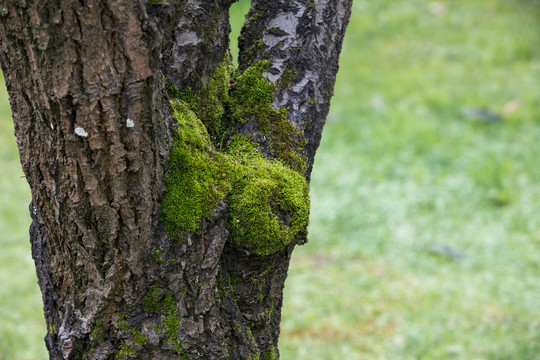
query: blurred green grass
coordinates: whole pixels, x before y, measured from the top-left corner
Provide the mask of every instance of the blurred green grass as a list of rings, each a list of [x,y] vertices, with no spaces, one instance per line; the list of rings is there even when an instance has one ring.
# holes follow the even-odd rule
[[[43,339],[45,335],[45,323],[42,304],[29,242],[28,229],[31,221],[28,211],[30,199],[30,192],[19,162],[8,99],[3,80],[0,74],[0,210],[0,360],[30,360],[47,358]]]
[[[312,206],[309,244],[295,250],[286,287],[280,345],[282,359],[465,360],[535,360],[540,358],[540,316],[537,309],[540,298],[540,101],[537,82],[540,77],[540,1],[531,0],[494,0],[425,2],[420,0],[372,1],[355,0],[328,122],[316,160],[311,186]],[[3,250],[0,255],[0,360],[46,359],[42,337],[46,333],[27,235],[29,193],[18,162],[4,89],[0,92],[0,186],[0,244]],[[490,122],[468,116],[471,109],[484,108],[501,115],[504,121]],[[233,6],[236,35],[249,3],[244,0]],[[465,258],[452,257],[452,250]]]
[[[540,316],[536,308],[540,297],[540,166],[540,118],[537,80],[540,74],[539,29],[540,2],[532,1],[382,1],[355,1],[352,18],[345,41],[331,113],[316,160],[312,182],[312,208],[309,244],[295,251],[286,292],[281,348],[283,359],[540,359]],[[503,122],[488,122],[466,116],[468,110],[482,107],[505,117]],[[466,258],[461,261],[433,250],[442,246],[460,252]]]

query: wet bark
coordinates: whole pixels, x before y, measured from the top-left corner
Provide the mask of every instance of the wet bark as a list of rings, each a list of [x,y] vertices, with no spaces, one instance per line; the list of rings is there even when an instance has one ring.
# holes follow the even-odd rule
[[[342,41],[350,16],[352,1],[318,0],[314,1],[298,0],[279,0],[273,1],[253,0],[248,16],[239,41],[239,68],[245,68],[262,59],[269,59],[271,64],[267,76],[269,80],[278,84],[278,88],[276,106],[288,108],[288,120],[298,128],[303,129],[305,137],[308,141],[305,149],[308,160],[307,178],[309,178],[312,169],[315,153],[319,145],[323,128],[329,109],[334,87]]]
[[[160,220],[160,205],[167,173],[167,162],[175,125],[165,86],[200,90],[226,54],[228,46],[230,0],[106,1],[95,0],[65,1],[0,1],[0,61],[9,93],[21,163],[32,192],[30,239],[44,305],[47,333],[45,340],[51,359],[104,359],[127,358],[150,359],[276,359],[283,288],[293,244],[276,253],[264,256],[247,252],[227,243],[226,203],[204,222],[200,234],[188,234],[183,242],[171,241]],[[311,165],[329,107],[341,45],[352,2],[282,0],[273,2],[254,0],[241,37],[240,69],[266,58],[271,64],[265,76],[274,83],[288,71],[290,80],[277,86],[275,107],[288,107],[287,119],[302,131],[307,141],[303,152]],[[263,144],[264,133],[258,133]]]

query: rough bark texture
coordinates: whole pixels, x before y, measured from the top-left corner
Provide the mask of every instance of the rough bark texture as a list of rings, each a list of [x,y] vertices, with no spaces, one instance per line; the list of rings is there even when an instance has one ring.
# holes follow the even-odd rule
[[[319,145],[325,120],[328,113],[338,67],[338,63],[343,37],[350,15],[352,1],[318,0],[279,0],[273,1],[253,0],[239,43],[240,50],[239,63],[240,68],[245,68],[262,59],[270,59],[270,67],[266,76],[269,80],[278,84],[276,107],[288,108],[288,120],[298,128],[303,129],[305,137],[308,141],[305,149],[308,161],[307,177],[309,178],[312,169],[314,156]]]
[[[107,1],[103,0],[62,1],[0,0],[0,62],[9,92],[21,162],[32,192],[30,240],[43,299],[47,328],[46,343],[51,359],[276,359],[283,288],[292,249],[302,238],[271,254],[256,254],[229,242],[227,200],[202,220],[201,231],[182,234],[182,241],[172,241],[161,223],[161,201],[167,175],[168,155],[172,145],[175,123],[165,88],[190,89],[196,97],[227,54],[230,0]],[[302,174],[309,176],[331,98],[341,45],[352,1],[254,0],[241,37],[240,71],[265,59],[269,62],[265,76],[276,85],[274,108],[287,108],[286,118],[306,139],[294,144],[308,163]],[[255,115],[235,127],[234,134],[249,133],[264,149],[272,145]]]

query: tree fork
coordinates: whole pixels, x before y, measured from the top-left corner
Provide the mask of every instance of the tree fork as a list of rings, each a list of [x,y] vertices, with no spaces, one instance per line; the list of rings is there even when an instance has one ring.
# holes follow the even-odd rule
[[[338,66],[338,57],[353,1],[253,1],[240,40],[240,65],[237,73],[220,72],[228,53],[229,15],[230,0],[104,1],[5,1],[0,1],[0,62],[8,88],[21,163],[32,192],[30,239],[47,322],[46,343],[51,359],[277,359],[283,287],[293,246],[305,241],[302,200],[307,196],[300,178],[308,180],[328,109]],[[212,206],[195,217],[196,229],[169,226],[161,208],[172,191],[168,184],[178,170],[184,180],[190,161],[205,159],[211,170],[221,166],[223,181],[202,191]],[[240,89],[254,78],[271,96],[270,107],[245,100]],[[254,201],[271,223],[264,234],[248,209]],[[187,160],[175,161],[175,151],[190,151]],[[200,129],[196,138],[182,138],[189,129]],[[186,180],[178,185],[182,191],[189,189]],[[259,187],[249,185],[258,175]],[[294,141],[283,139],[285,130]],[[216,119],[220,121],[213,130],[210,125]]]

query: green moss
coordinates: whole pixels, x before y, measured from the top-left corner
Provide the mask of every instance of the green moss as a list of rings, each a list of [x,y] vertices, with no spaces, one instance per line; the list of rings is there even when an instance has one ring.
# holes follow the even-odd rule
[[[248,29],[252,24],[252,22],[254,22],[258,20],[263,14],[263,12],[261,11],[257,11],[257,12],[249,17],[248,22]]]
[[[217,144],[226,128],[224,122],[226,107],[229,101],[229,91],[232,69],[232,65],[230,59],[230,55],[227,53],[222,61],[208,80],[206,84],[201,83],[199,91],[195,94],[190,87],[180,90],[173,86],[166,86],[167,92],[171,100],[179,100],[187,106],[199,119],[204,125],[213,143]]]
[[[277,359],[275,355],[275,347],[272,345],[263,355],[262,360],[275,360]]]
[[[296,71],[291,69],[288,65],[285,70],[282,74],[278,81],[278,84],[280,88],[284,89],[288,88],[294,79],[296,75]]]
[[[230,64],[225,60],[195,98],[189,89],[182,92],[171,88],[169,94],[179,100],[171,102],[177,122],[169,162],[166,189],[162,203],[162,219],[171,239],[181,241],[187,232],[200,232],[203,219],[210,217],[222,201],[227,202],[229,241],[246,250],[263,256],[282,250],[300,233],[306,231],[309,214],[309,188],[302,174],[305,169],[305,157],[299,152],[305,144],[304,136],[286,119],[286,109],[275,110],[272,104],[276,87],[261,75],[268,65],[265,61],[247,69],[236,77],[234,89],[228,96]],[[260,134],[268,134],[270,148],[276,159],[269,159],[262,156],[262,152],[252,144],[252,139],[245,135],[235,135],[229,141],[225,149],[223,143],[226,133],[222,134],[218,145],[213,144],[207,129],[213,127],[214,139],[224,128],[224,123],[244,122],[251,118],[255,119]],[[214,150],[219,146],[223,152]]]
[[[93,326],[92,330],[90,334],[90,339],[92,342],[96,342],[106,337],[106,331],[103,320],[102,318],[98,318],[95,322]]]
[[[133,335],[133,339],[134,343],[142,346],[146,344],[147,343],[147,339],[145,335],[141,332],[136,330],[132,330]]]
[[[180,100],[188,106],[190,110],[196,113],[198,112],[198,101],[191,88],[192,87],[187,87],[181,90],[172,85],[167,85],[166,90],[168,95],[171,100]]]
[[[182,235],[188,231],[197,232],[201,227],[201,220],[210,214],[217,205],[228,193],[230,189],[225,156],[212,150],[209,137],[202,123],[188,108],[183,102],[172,102],[174,113],[177,123],[173,141],[173,146],[169,155],[169,165],[166,189],[162,203],[162,219],[169,234],[173,239],[180,240]]]
[[[170,313],[174,310],[176,305],[172,296],[167,292],[163,291],[158,287],[154,287],[145,295],[144,300],[144,311],[149,312],[163,313],[165,312]]]
[[[180,323],[179,315],[178,315],[174,299],[170,293],[163,291],[158,287],[155,287],[146,294],[144,298],[144,311],[149,312],[154,312],[163,315],[163,329],[165,333],[166,340],[174,345],[176,351],[183,360],[186,356],[182,347],[177,338],[177,334],[179,329]]]
[[[56,335],[55,334],[55,325],[54,323],[50,323],[49,328],[49,334],[52,336]]]
[[[219,33],[218,24],[219,26],[219,8],[217,4],[213,4],[210,11],[212,16],[211,19],[212,19],[203,29],[203,35],[205,43],[211,45],[217,40]]]
[[[227,151],[230,155],[232,160],[231,179],[232,187],[229,205],[229,221],[230,241],[260,255],[266,255],[279,251],[289,244],[298,233],[306,230],[309,214],[309,188],[303,176],[286,166],[278,160],[269,160],[262,157],[259,150],[252,145],[247,136],[237,136],[232,141]]]
[[[245,50],[242,55],[243,61],[245,63],[252,63],[263,53],[262,51],[265,44],[262,42],[261,37],[262,39],[262,34],[258,34],[260,35],[253,36],[258,39],[251,45],[251,47]]]
[[[244,123],[250,119],[253,115],[263,115],[268,112],[272,113],[276,109],[269,109],[274,99],[274,92],[275,86],[269,83],[267,79],[262,76],[262,73],[268,69],[269,61],[262,61],[248,68],[243,72],[235,76],[235,82],[233,91],[231,93],[231,117],[236,121]],[[268,130],[268,128],[260,130]]]
[[[271,317],[272,314],[274,310],[275,304],[272,302],[270,305],[270,307],[264,310],[266,318],[270,321]]]
[[[307,162],[302,150],[306,143],[303,133],[287,120],[287,110],[283,108],[276,110],[273,105],[276,86],[263,76],[269,65],[269,61],[261,61],[235,76],[235,85],[230,94],[230,104],[231,118],[235,121],[243,123],[254,119],[260,133],[268,135],[269,139],[269,146],[273,156],[300,173],[305,173]],[[290,82],[294,76],[294,72],[290,70],[283,79],[284,82]]]
[[[226,128],[224,117],[227,105],[229,101],[229,91],[231,78],[232,66],[230,59],[230,55],[227,53],[223,61],[218,66],[215,71],[209,79],[206,85],[202,87],[198,94],[197,103],[197,110],[194,111],[205,126],[214,144],[217,144]]]
[[[157,249],[155,251],[154,249],[153,256],[154,258],[157,263],[161,263],[164,262],[165,259],[162,256],[166,251],[167,250]]]
[[[117,330],[121,333],[131,333],[132,339],[122,339],[119,346],[119,350],[115,358],[118,359],[123,359],[136,356],[136,352],[134,348],[134,344],[142,346],[148,343],[146,336],[129,324],[126,318],[126,315],[121,313],[115,313]],[[97,319],[94,329],[96,332],[94,335],[94,339],[98,341],[106,335],[102,319]]]
[[[178,124],[170,154],[168,178],[162,204],[163,211],[162,218],[171,238],[181,240],[181,235],[188,231],[200,231],[202,219],[211,215],[218,203],[228,197],[230,241],[260,255],[267,255],[283,249],[301,231],[306,231],[309,209],[308,185],[302,175],[286,166],[281,161],[265,159],[251,143],[247,136],[237,136],[233,138],[225,154],[213,151],[204,127],[193,113],[182,103],[174,102],[173,106]]]
[[[129,346],[128,345],[124,339],[119,346],[119,350],[115,357],[115,359],[119,360],[135,356],[136,354],[134,349],[133,349]]]

